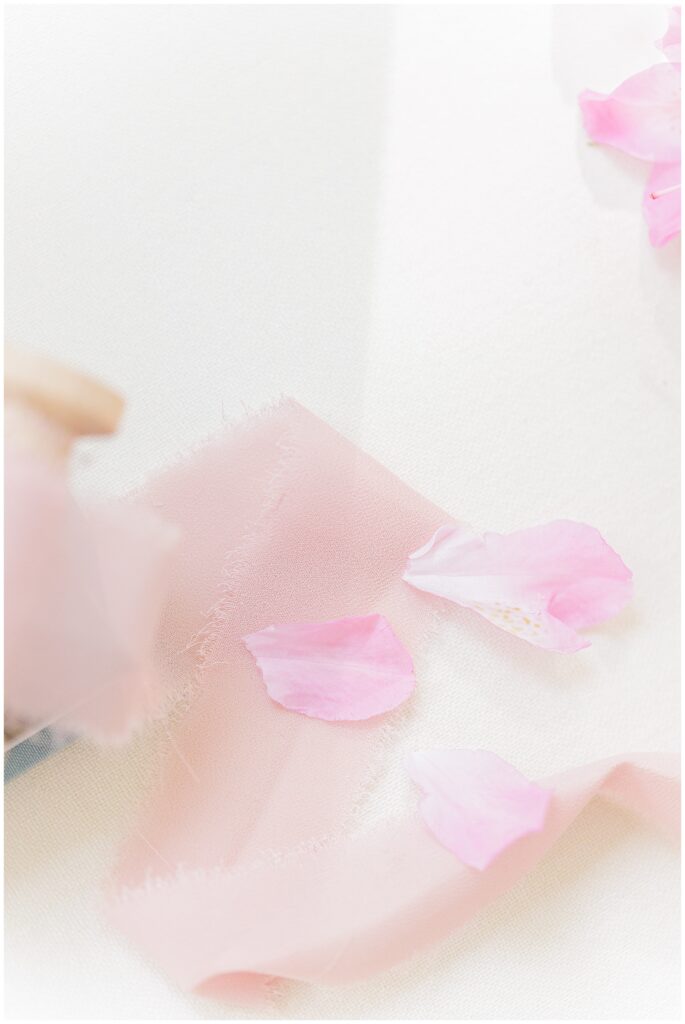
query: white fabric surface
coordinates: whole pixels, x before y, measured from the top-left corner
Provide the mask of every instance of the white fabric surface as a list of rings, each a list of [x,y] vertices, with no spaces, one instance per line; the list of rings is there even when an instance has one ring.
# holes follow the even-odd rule
[[[137,484],[229,420],[283,392],[295,396],[444,508],[480,529],[509,530],[560,516],[596,525],[636,573],[636,600],[617,620],[597,632],[592,648],[570,658],[534,650],[470,615],[459,636],[442,637],[429,659],[430,698],[424,689],[405,741],[491,748],[533,776],[613,753],[677,747],[678,244],[651,250],[639,209],[645,166],[585,142],[574,97],[585,86],[604,90],[659,58],[651,43],[664,31],[665,8],[92,6],[11,8],[8,18],[7,314],[9,339],[55,355],[120,386],[129,399],[125,423],[116,440],[82,446],[75,461],[78,487],[113,494]],[[671,1018],[678,1013],[677,856],[665,842],[615,809],[594,803],[535,874],[439,948],[368,982],[338,989],[292,988],[280,1011],[293,1018]],[[78,743],[9,785],[6,792],[6,1012],[10,1017],[239,1018],[260,1013],[182,994],[102,922],[98,892],[144,785],[158,769],[153,736],[127,750],[99,751]],[[398,796],[391,764],[367,812],[376,815]]]

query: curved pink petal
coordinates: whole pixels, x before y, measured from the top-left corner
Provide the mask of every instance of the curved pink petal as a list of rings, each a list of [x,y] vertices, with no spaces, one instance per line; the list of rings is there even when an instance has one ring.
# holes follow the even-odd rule
[[[674,162],[680,160],[680,69],[678,65],[663,63],[642,71],[628,79],[609,95],[586,90],[578,97],[587,133],[594,141],[610,145],[641,159],[657,162]]]
[[[424,793],[420,803],[420,812],[429,829],[442,845],[457,855],[462,862],[479,870],[485,869],[503,850],[522,837],[542,829],[551,797],[550,791],[529,781],[511,765],[493,753],[483,750],[438,749],[413,753],[407,760],[407,768],[412,779]]]
[[[655,246],[661,246],[680,233],[681,227],[681,164],[654,164],[648,180],[643,201],[644,214],[648,225],[650,242]]]
[[[410,556],[403,578],[414,587],[475,610],[501,628],[537,646],[567,653],[590,645],[575,630],[595,625],[617,614],[630,598],[632,573],[596,530],[584,524],[561,520],[507,534],[487,533],[481,537],[458,525],[442,526],[426,545]]]
[[[409,696],[415,685],[412,660],[384,617],[374,613],[368,616],[344,618],[321,623],[274,625],[245,637],[243,641],[257,661],[270,697],[284,707],[311,717],[333,721],[366,719],[395,708]]]
[[[671,8],[669,14],[669,25],[665,34],[656,44],[658,48],[663,52],[667,59],[673,63],[681,63],[681,8],[676,6]]]

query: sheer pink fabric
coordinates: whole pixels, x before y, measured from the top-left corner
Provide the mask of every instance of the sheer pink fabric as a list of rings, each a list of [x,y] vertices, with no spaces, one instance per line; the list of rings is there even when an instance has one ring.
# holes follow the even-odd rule
[[[82,732],[101,740],[121,740],[156,710],[163,696],[162,678],[154,663],[154,642],[168,589],[168,569],[177,531],[148,510],[122,502],[93,504],[74,500],[62,469],[46,460],[8,447],[5,457],[5,582],[8,599],[5,611],[5,727],[30,734],[48,723],[61,732]]]
[[[620,759],[579,769],[543,782],[555,791],[544,830],[517,843],[482,873],[465,867],[430,835],[416,812],[368,831],[353,827],[352,815],[394,715],[361,722],[325,722],[289,712],[269,699],[255,663],[240,638],[276,622],[302,622],[381,613],[413,654],[431,627],[436,601],[401,581],[407,557],[450,518],[295,403],[287,403],[217,440],[154,483],[140,499],[183,530],[159,653],[167,672],[193,674],[197,694],[175,730],[165,772],[121,855],[109,892],[110,918],[185,987],[215,993],[259,989],[272,975],[312,982],[337,982],[362,977],[406,957],[458,926],[530,869],[598,792],[664,824],[675,828],[677,797],[673,763],[656,757]]]
[[[238,855],[231,865],[198,872],[164,873],[148,858],[154,880],[129,892],[113,906],[113,918],[184,987],[214,992],[230,991],[231,975],[273,975],[319,983],[337,983],[362,978],[390,966],[451,933],[515,883],[535,866],[596,794],[608,797],[675,833],[677,829],[679,787],[675,779],[676,759],[646,755],[625,759],[612,759],[539,781],[555,792],[544,829],[517,842],[482,872],[465,866],[429,834],[417,814],[365,833],[340,836],[317,848],[294,851],[277,860]]]

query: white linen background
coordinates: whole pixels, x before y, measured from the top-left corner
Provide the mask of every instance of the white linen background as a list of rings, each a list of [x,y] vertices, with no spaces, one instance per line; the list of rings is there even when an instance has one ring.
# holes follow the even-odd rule
[[[419,491],[480,529],[510,530],[560,516],[596,525],[636,573],[636,599],[619,618],[596,632],[592,648],[570,658],[534,650],[465,612],[459,636],[443,637],[424,665],[426,679],[404,741],[492,748],[534,777],[618,752],[677,748],[679,243],[651,250],[639,207],[646,166],[585,142],[575,97],[586,86],[604,91],[660,58],[652,43],[665,28],[666,7],[276,7],[94,6],[11,7],[7,25],[7,336],[97,375],[125,391],[129,406],[116,439],[79,447],[75,469],[79,489],[121,494],[229,421],[283,393],[292,395],[366,449]],[[332,990],[294,986],[279,1011],[294,1018],[671,1018],[678,1014],[678,858],[667,843],[615,808],[595,802],[533,875],[439,947],[370,981]],[[196,1018],[261,1016],[261,1012],[185,995],[102,922],[99,891],[147,779],[157,768],[154,736],[126,750],[98,751],[80,742],[6,787],[6,1015],[15,1018]],[[398,796],[391,767],[368,814]]]

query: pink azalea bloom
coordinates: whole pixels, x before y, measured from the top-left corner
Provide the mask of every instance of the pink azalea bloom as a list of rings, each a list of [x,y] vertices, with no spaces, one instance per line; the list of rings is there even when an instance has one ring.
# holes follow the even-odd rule
[[[552,795],[550,791],[530,782],[512,766],[494,754],[484,750],[439,749],[412,753],[407,761],[407,769],[412,779],[423,792],[420,808],[423,819],[436,839],[464,863],[479,870],[484,870],[505,849],[524,836],[542,830]]]
[[[415,684],[412,659],[383,616],[374,614],[362,617],[351,617],[320,623],[307,623],[269,626],[242,639],[256,660],[270,697],[285,708],[311,717],[333,721],[363,720],[395,708],[410,696]]]
[[[591,644],[575,630],[593,626],[617,614],[631,597],[632,573],[596,530],[584,524],[561,520],[507,534],[486,533],[481,537],[462,526],[448,525],[441,527],[426,545],[410,556],[403,578],[417,589],[442,597],[474,610],[501,628],[536,646],[560,652],[574,652]]]
[[[680,8],[674,8],[671,12],[668,31],[657,44],[667,58],[669,63],[659,64],[633,75],[608,95],[586,90],[578,97],[587,133],[594,141],[607,144],[653,164],[643,200],[643,207],[649,230],[650,241],[656,246],[661,246],[680,232],[681,90],[680,46]]]

